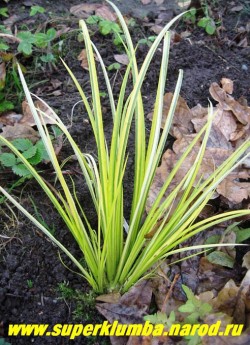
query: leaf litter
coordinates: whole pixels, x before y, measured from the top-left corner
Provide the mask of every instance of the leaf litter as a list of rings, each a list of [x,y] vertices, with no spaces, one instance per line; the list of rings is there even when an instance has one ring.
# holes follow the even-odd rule
[[[250,132],[250,108],[243,99],[236,100],[230,95],[233,91],[233,83],[230,79],[222,78],[222,88],[216,82],[212,83],[209,90],[213,99],[218,102],[215,108],[216,113],[202,164],[195,183],[201,178],[205,179],[211,175],[216,167],[220,166],[243,141],[249,140]],[[155,178],[151,187],[147,204],[147,210],[150,209],[157,195],[169,173],[175,165],[186,148],[206,122],[207,116],[207,109],[198,104],[195,108],[190,109],[183,98],[179,97],[177,107],[172,126],[171,135],[176,139],[173,145],[172,149],[168,149],[163,155],[161,164],[157,169]],[[214,197],[223,197],[223,201],[231,208],[238,207],[250,197],[250,184],[249,180],[250,176],[250,163],[247,159],[245,162],[226,177],[217,187]],[[186,159],[174,178],[167,192],[170,193],[179,183],[192,166],[200,146],[199,142],[190,154]],[[164,98],[162,128],[166,120],[173,95],[171,93],[167,93]],[[147,117],[152,119],[152,112]]]

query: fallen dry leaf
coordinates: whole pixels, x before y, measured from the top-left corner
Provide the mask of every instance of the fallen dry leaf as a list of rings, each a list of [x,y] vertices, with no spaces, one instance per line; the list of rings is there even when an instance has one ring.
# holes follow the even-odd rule
[[[242,265],[242,267],[246,267],[249,271],[250,269],[250,251],[248,251],[244,256],[242,262],[243,260]]]
[[[238,176],[235,176],[235,179],[230,179],[230,177],[225,179],[221,182],[217,188],[217,192],[221,195],[223,196],[231,202],[235,204],[240,204],[243,200],[248,198],[249,196],[250,198],[250,183],[248,182],[238,182]]]
[[[127,55],[128,54],[116,54],[115,53],[114,58],[118,63],[125,65],[128,65],[129,63],[129,59]]]
[[[15,122],[14,126],[10,126],[8,125],[2,128],[2,132],[1,135],[5,138],[11,141],[18,138],[25,138],[29,139],[34,143],[41,138],[38,132],[36,131],[31,127],[27,125],[16,123]]]
[[[84,19],[89,17],[89,15],[93,14],[98,8],[102,6],[102,4],[90,4],[85,3],[77,5],[71,7],[70,9],[70,13],[71,13],[78,18],[82,18]]]
[[[152,295],[152,287],[149,281],[145,280],[141,281],[135,285],[126,293],[119,299],[118,303],[98,303],[96,307],[99,312],[111,323],[117,320],[119,323],[126,324],[140,324],[144,323],[143,317],[148,313],[151,301]],[[112,345],[122,345],[128,343],[128,337],[111,337]]]
[[[172,126],[174,129],[177,125],[179,129],[183,134],[193,133],[193,126],[191,122],[193,115],[185,100],[180,96],[178,100],[176,108],[175,115],[173,119]],[[163,109],[163,114],[161,127],[164,128],[173,97],[173,93],[170,92],[165,94],[164,98]],[[152,120],[152,113],[148,114],[148,119]],[[173,128],[172,131],[173,133]]]
[[[141,0],[141,3],[144,5],[150,4],[152,0]]]
[[[237,303],[238,301],[238,295],[239,289],[233,280],[229,280],[225,285],[222,290],[220,290],[217,297],[213,299],[211,303],[213,307],[213,310],[217,312],[222,312],[232,317]]]
[[[214,118],[202,164],[194,184],[194,186],[201,177],[205,179],[213,173],[215,168],[220,166],[233,152],[236,148],[249,138],[250,134],[250,110],[245,99],[240,98],[237,102],[229,93],[233,91],[233,82],[227,78],[223,78],[221,82],[223,86],[222,88],[216,83],[212,83],[209,90],[212,96],[218,103],[214,110],[216,114]],[[176,140],[173,145],[173,148],[166,151],[162,158],[162,164],[157,168],[156,175],[152,184],[147,202],[146,209],[148,212],[165,181],[167,177],[177,163],[182,154],[194,138],[207,122],[207,109],[199,105],[190,109],[184,99],[180,97],[179,98],[172,124],[171,134]],[[250,171],[246,170],[250,168],[250,159],[244,161],[244,163],[226,177],[217,188],[213,198],[220,196],[231,207],[236,207],[250,196]],[[166,198],[182,180],[193,165],[200,146],[200,142],[198,142],[184,162],[176,174],[163,198]],[[172,93],[167,93],[164,97],[162,128],[164,127],[168,114],[173,96]],[[176,195],[175,204],[172,205],[173,213],[176,204],[177,204],[181,195]],[[150,113],[147,118],[152,119],[152,113]],[[240,181],[238,175],[243,173],[243,169],[244,171]]]
[[[235,6],[230,9],[230,12],[239,12],[245,7],[242,5],[237,5],[239,6]]]
[[[60,90],[55,90],[57,91],[53,91],[51,94],[55,96],[59,96],[62,95],[62,91]]]
[[[188,8],[190,6],[191,2],[191,0],[188,0],[184,1],[178,1],[178,3],[177,3],[179,7],[184,8]]]
[[[7,29],[9,29],[11,32],[11,26],[16,22],[19,20],[21,20],[21,15],[19,15],[19,16],[15,14],[8,17],[8,18],[3,21],[3,23]]]
[[[48,106],[45,105],[42,101],[38,100],[37,99],[34,103],[35,107],[38,109],[39,115],[43,118],[43,122],[46,124],[54,124],[58,123],[56,121],[53,113]],[[27,101],[23,101],[22,104],[23,117],[22,118],[19,122],[20,124],[24,124],[31,127],[36,125],[29,105]]]
[[[116,15],[108,6],[104,5],[100,6],[102,7],[98,7],[95,11],[95,14],[100,17],[106,20],[112,21],[116,21],[117,20],[117,16]]]
[[[218,84],[214,82],[210,85],[209,91],[214,100],[218,101],[220,106],[223,110],[232,111],[235,116],[236,116],[237,120],[243,124],[244,125],[248,124],[250,120],[250,107],[244,106],[243,106],[232,97],[228,95],[227,94],[222,88],[220,88]]]
[[[150,30],[153,32],[157,35],[162,31],[163,27],[163,26],[156,24],[152,26],[151,25]]]
[[[87,18],[92,14],[94,14],[106,20],[115,21],[116,21],[117,17],[116,15],[108,6],[100,4],[82,4],[74,6],[73,5],[70,9],[70,13],[74,15],[79,18]]]
[[[231,79],[227,78],[222,78],[221,81],[222,89],[227,93],[232,94],[233,92],[233,81]]]
[[[203,292],[208,291],[214,290],[219,291],[224,287],[225,283],[231,279],[236,279],[238,274],[236,270],[223,267],[219,265],[214,264],[208,261],[206,257],[202,257],[200,260],[197,275],[199,279],[199,283],[197,287],[197,293],[199,294]]]
[[[99,301],[109,303],[117,303],[119,302],[121,297],[120,293],[109,293],[111,294],[99,295],[96,299],[96,301]]]
[[[77,58],[79,62],[80,60],[81,62],[81,67],[84,69],[89,70],[88,62],[87,58],[87,54],[86,49],[82,49],[82,50],[78,56]]]
[[[245,334],[243,333],[239,336],[229,336],[231,335],[225,336],[220,335],[216,336],[205,336],[201,337],[202,345],[248,345],[250,342],[250,335],[248,330]],[[220,324],[219,331],[225,331],[226,327],[233,322],[232,317],[222,313],[218,313],[220,314],[211,314],[206,317],[204,321],[206,324],[211,325],[215,325],[218,321]],[[238,329],[238,325],[236,325],[236,329]],[[238,322],[235,323],[238,324]]]
[[[221,132],[227,140],[228,141],[230,140],[232,133],[235,133],[237,129],[237,123],[236,119],[233,115],[231,111],[224,110],[219,107],[215,109],[217,112],[213,122]]]
[[[52,79],[50,82],[53,88],[53,89],[57,89],[59,87],[63,84],[60,80],[56,79]]]
[[[4,125],[9,125],[13,126],[16,122],[17,124],[23,116],[22,114],[18,114],[12,111],[7,111],[9,112],[4,112],[0,117],[0,123]]]

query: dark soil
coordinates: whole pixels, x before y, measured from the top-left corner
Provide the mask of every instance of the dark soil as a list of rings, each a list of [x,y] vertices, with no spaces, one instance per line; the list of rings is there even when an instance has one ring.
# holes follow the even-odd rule
[[[53,325],[59,323],[100,323],[103,319],[95,310],[93,297],[89,287],[81,277],[66,268],[75,269],[64,255],[60,258],[56,247],[25,220],[23,216],[10,206],[1,205],[0,214],[1,229],[0,286],[0,321],[3,320],[7,330],[7,323],[44,323]],[[250,47],[238,47],[237,29],[250,21],[249,1],[239,1],[247,7],[239,12],[231,12],[229,2],[225,0],[215,1],[215,15],[221,18],[223,28],[218,35],[208,36],[203,29],[192,26],[187,27],[182,21],[175,30],[180,33],[187,29],[191,30],[191,36],[172,45],[166,91],[173,91],[180,68],[184,70],[184,79],[181,93],[190,107],[200,103],[204,106],[208,104],[210,82],[219,82],[223,76],[234,80],[234,98],[244,96],[250,103]],[[56,109],[66,124],[70,123],[72,107],[80,100],[62,66],[58,64],[58,71],[38,70],[27,75],[30,81],[50,80],[41,87],[32,89]],[[49,226],[55,229],[55,234],[72,252],[80,257],[76,245],[64,225],[52,211],[33,180],[15,190],[16,196],[20,195],[24,206],[31,208],[30,197],[35,201],[41,215]],[[73,124],[70,131],[84,152],[95,152],[94,142],[90,128],[84,121],[85,114],[80,104],[74,108]],[[57,25],[62,21],[71,27],[77,27],[77,19],[69,14],[69,10],[72,5],[79,4],[80,0],[56,1],[38,0],[33,3],[45,7],[47,13],[51,12],[51,18],[57,18]],[[140,5],[140,1],[133,0],[129,2],[136,5],[135,13],[128,13],[135,16],[139,24],[132,32],[134,40],[153,34],[143,24],[143,16],[147,15],[152,22],[160,14],[160,7],[169,6],[170,0],[159,6],[149,7]],[[108,339],[88,338],[71,341],[67,338],[29,338],[6,338],[12,345],[33,344],[37,345],[50,344],[102,344],[109,343]],[[66,43],[64,58],[82,84],[88,89],[87,73],[83,71],[77,58],[82,48],[76,40],[76,36],[71,36]],[[154,102],[160,60],[157,55],[151,65],[146,82],[143,87],[143,94],[147,103],[149,113]],[[93,37],[107,66],[114,62],[113,55],[116,49],[110,39],[97,33]],[[24,15],[28,13],[31,1],[13,0],[8,5],[10,14],[19,14],[20,7]],[[62,95],[56,97],[47,93],[45,87],[53,78],[62,81]],[[59,287],[62,283],[74,290],[79,290],[86,302],[79,302],[76,297],[65,298]],[[111,117],[105,99],[102,106],[106,109],[105,122],[108,138],[111,131]],[[143,62],[147,47],[142,45],[138,51],[139,61]],[[82,187],[81,202],[87,207],[89,203],[88,196]],[[15,25],[30,25],[26,16]],[[128,173],[127,195],[133,185]],[[81,184],[81,178],[74,169],[77,186]],[[91,207],[88,212],[93,223],[96,221]],[[63,158],[70,154],[65,146],[61,154]],[[45,14],[38,17],[41,22],[49,19]],[[118,85],[121,79],[120,71],[117,76],[113,73]],[[176,13],[173,5],[170,10],[172,16]],[[46,175],[53,180],[48,167]],[[7,183],[3,175],[3,183]],[[128,196],[126,203],[130,201]]]

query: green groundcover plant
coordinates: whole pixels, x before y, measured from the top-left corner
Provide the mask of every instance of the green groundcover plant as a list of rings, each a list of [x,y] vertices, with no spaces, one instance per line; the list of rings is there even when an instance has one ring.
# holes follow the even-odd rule
[[[68,140],[78,161],[91,196],[98,220],[97,229],[92,228],[78,199],[75,185],[66,181],[55,153],[47,128],[38,114],[20,68],[19,71],[24,90],[42,139],[57,177],[58,189],[51,188],[22,154],[6,138],[0,137],[1,142],[11,149],[39,183],[77,242],[84,258],[84,264],[70,253],[65,246],[61,243],[15,199],[0,186],[0,191],[60,248],[70,257],[85,278],[96,292],[119,290],[125,292],[140,279],[151,275],[151,268],[170,255],[190,249],[189,247],[179,249],[178,245],[196,234],[221,222],[244,215],[250,214],[250,210],[236,210],[222,214],[218,214],[203,220],[198,220],[199,214],[212,196],[217,185],[250,154],[245,153],[250,145],[249,141],[244,143],[219,167],[205,181],[200,179],[199,183],[193,186],[203,158],[214,115],[211,104],[208,109],[208,119],[206,124],[188,147],[166,180],[146,217],[144,213],[149,191],[163,152],[175,110],[181,85],[183,72],[180,71],[169,113],[163,131],[161,127],[163,101],[170,45],[169,27],[181,16],[176,17],[167,24],[153,42],[140,69],[137,64],[136,53],[125,20],[115,5],[108,1],[118,16],[124,35],[124,46],[130,62],[124,76],[117,102],[115,102],[107,72],[103,61],[95,46],[91,41],[85,21],[79,21],[82,30],[87,54],[92,95],[91,99],[88,98],[69,68],[65,65],[81,96],[90,120],[97,147],[97,161],[90,154],[82,152],[58,116],[54,114],[57,124]],[[155,101],[153,120],[148,140],[146,140],[145,118],[141,88],[154,54],[163,40],[161,65]],[[133,198],[130,211],[130,219],[124,220],[124,177],[129,150],[128,141],[132,120],[135,124],[135,151],[129,153],[135,157]],[[97,57],[106,81],[113,121],[111,144],[106,143],[100,94],[94,53]],[[202,139],[202,143],[193,166],[186,176],[164,200],[163,197],[178,170],[197,142]],[[151,239],[147,239],[146,235],[152,231],[160,218],[161,223]],[[211,244],[190,247],[202,251],[211,248]],[[169,213],[177,195],[182,195],[174,211]],[[127,97],[126,91],[131,89],[132,82],[132,89]],[[125,232],[124,224],[128,225]]]

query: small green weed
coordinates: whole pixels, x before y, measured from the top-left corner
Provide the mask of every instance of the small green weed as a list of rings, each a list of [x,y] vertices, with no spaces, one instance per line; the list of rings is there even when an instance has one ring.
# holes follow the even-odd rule
[[[202,9],[205,16],[199,19],[197,17],[197,9],[195,8],[191,8],[188,12],[183,15],[183,19],[184,21],[193,25],[197,24],[197,26],[203,28],[206,32],[207,34],[212,35],[216,33],[217,24],[221,23],[219,22],[215,22],[214,18],[209,14],[209,10],[206,2],[202,5]]]
[[[178,311],[187,315],[181,323],[176,320],[176,316],[173,310],[167,317],[166,313],[161,312],[157,312],[156,314],[144,316],[144,320],[152,323],[153,324],[163,324],[169,331],[173,324],[178,324],[183,325],[187,324],[192,325],[197,324],[201,324],[203,320],[208,314],[212,312],[212,307],[211,305],[200,300],[195,296],[191,289],[184,285],[181,286],[186,295],[187,299],[186,303],[182,305],[178,308]],[[201,340],[200,336],[196,333],[191,336],[186,336],[184,331],[182,335],[187,342],[187,345],[197,345],[201,344]]]
[[[17,50],[25,55],[31,55],[35,47],[43,49],[48,48],[51,42],[55,39],[56,35],[56,30],[53,28],[49,28],[46,33],[41,33],[43,32],[33,34],[32,32],[28,31],[20,31],[17,35],[17,36],[20,40],[20,42],[17,48]]]
[[[33,6],[32,5],[29,15],[32,16],[36,15],[37,13],[41,13],[41,14],[45,12],[45,8],[37,5]]]
[[[87,18],[86,22],[91,25],[97,25],[98,27],[99,32],[103,35],[107,35],[109,34],[113,35],[113,43],[117,46],[121,46],[119,45],[123,44],[124,36],[122,33],[123,32],[120,26],[115,22],[108,20],[106,20],[98,16],[94,15],[93,15],[88,18]],[[134,25],[134,22],[131,22],[132,25]]]
[[[109,70],[107,71],[111,71],[116,70],[116,71],[120,69],[121,68],[121,64],[117,62],[115,63],[114,63],[110,65],[109,65],[107,69]]]
[[[58,290],[61,295],[61,299],[62,298],[66,300],[70,300],[75,303],[75,309],[72,313],[74,321],[75,320],[80,320],[84,319],[84,321],[94,320],[93,319],[94,316],[95,318],[95,300],[96,294],[92,291],[91,291],[84,293],[81,291],[70,288],[67,283],[63,282],[58,285]]]
[[[187,301],[184,305],[180,306],[178,310],[183,313],[187,313],[189,315],[185,318],[185,322],[188,323],[193,324],[200,323],[200,321],[204,319],[204,317],[208,315],[212,311],[212,307],[211,305],[200,300],[195,296],[191,289],[184,285],[182,285],[182,289],[183,289],[187,297]]]
[[[206,240],[205,244],[214,244],[218,243],[218,247],[220,247],[220,243],[235,242],[233,243],[239,244],[249,239],[250,237],[250,228],[242,228],[238,227],[239,223],[235,222],[229,226],[224,230],[222,235],[215,235],[211,236]],[[229,247],[227,251],[225,252],[218,249],[214,250],[212,248],[206,256],[206,257],[210,262],[214,264],[219,265],[230,268],[234,268],[233,267],[235,263],[236,252],[234,246],[233,248]]]
[[[11,110],[15,107],[14,106],[13,102],[10,101],[5,99],[5,94],[0,92],[0,113],[4,112],[5,111]]]
[[[17,106],[19,107],[23,98],[23,91],[16,71],[17,59],[17,54],[19,60],[26,62],[26,58],[38,54],[38,59],[45,64],[45,63],[50,64],[50,67],[55,65],[59,56],[58,48],[54,42],[56,38],[56,30],[50,27],[47,31],[34,33],[24,26],[22,31],[20,29],[14,37],[12,32],[3,25],[0,25],[0,31],[3,35],[0,40],[0,51],[2,51],[0,59],[0,65],[5,69],[0,80],[0,113],[13,109]],[[39,6],[33,6],[31,9],[31,15],[35,15],[37,13],[43,13],[44,9]],[[18,61],[24,73],[26,72],[26,68]],[[14,38],[16,43],[8,40],[11,35]],[[7,12],[0,8],[0,16]]]
[[[24,138],[19,138],[12,141],[12,143],[16,149],[18,149],[26,158],[33,167],[38,164],[44,160],[48,160],[49,158],[44,146],[42,140],[37,141],[34,145],[31,140]],[[19,176],[26,176],[30,175],[30,173],[23,163],[21,163],[20,159],[16,157],[13,153],[5,152],[0,154],[0,162],[3,167],[10,168],[12,169],[13,173]]]
[[[152,44],[155,40],[157,36],[149,36],[149,37],[141,39],[138,41],[138,44],[144,44],[148,46],[149,47],[151,47]]]
[[[214,19],[208,16],[202,18],[198,21],[197,26],[204,28],[207,34],[212,35],[216,32],[216,25]]]
[[[9,17],[8,12],[8,8],[6,7],[2,8],[0,8],[0,16]]]
[[[27,285],[29,289],[32,289],[33,287],[33,281],[30,279],[27,280]]]

